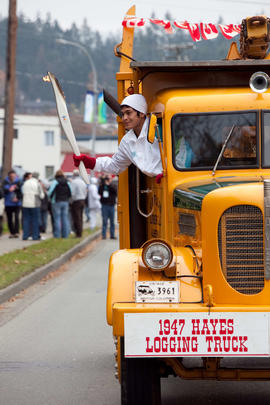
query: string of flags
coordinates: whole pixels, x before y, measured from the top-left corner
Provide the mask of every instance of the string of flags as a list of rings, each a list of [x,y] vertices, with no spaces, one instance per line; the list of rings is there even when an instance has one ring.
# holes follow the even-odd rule
[[[207,40],[216,38],[219,34],[220,31],[226,39],[231,39],[240,33],[241,29],[241,24],[238,25],[230,24],[227,25],[221,24],[216,25],[211,23],[190,23],[186,21],[179,21],[175,20],[172,22],[168,20],[156,19],[150,19],[134,17],[129,17],[122,20],[122,25],[127,28],[139,28],[144,26],[149,23],[162,27],[166,33],[171,34],[175,32],[175,29],[180,29],[188,31],[193,41],[196,42],[200,41],[202,39]]]

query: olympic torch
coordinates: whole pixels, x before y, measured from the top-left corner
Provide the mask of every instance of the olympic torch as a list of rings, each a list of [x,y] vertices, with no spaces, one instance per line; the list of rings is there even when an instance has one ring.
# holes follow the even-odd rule
[[[55,96],[58,115],[61,125],[70,145],[72,149],[74,154],[78,156],[80,153],[79,149],[73,130],[70,119],[65,100],[65,97],[62,89],[56,77],[51,73],[49,71],[47,76],[43,77],[43,80],[46,81],[51,82]],[[83,162],[81,160],[79,167],[79,171],[81,176],[86,184],[90,184],[88,175],[85,167]]]

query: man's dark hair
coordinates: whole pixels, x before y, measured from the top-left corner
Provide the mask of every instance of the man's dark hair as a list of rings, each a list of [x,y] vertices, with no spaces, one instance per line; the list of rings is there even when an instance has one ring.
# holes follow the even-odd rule
[[[11,169],[8,173],[8,175],[12,174],[12,173],[16,174],[15,170]]]
[[[28,178],[31,174],[31,172],[26,172],[23,177],[23,181],[25,181],[27,178],[28,180]]]
[[[134,110],[137,114],[137,116],[140,116],[140,112],[132,107],[128,105],[121,105],[121,109],[123,107],[128,107]]]

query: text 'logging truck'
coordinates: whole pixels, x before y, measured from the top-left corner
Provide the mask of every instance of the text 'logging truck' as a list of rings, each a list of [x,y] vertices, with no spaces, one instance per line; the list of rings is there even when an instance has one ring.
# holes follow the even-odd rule
[[[160,378],[171,374],[186,379],[249,380],[270,380],[270,364],[260,368],[261,357],[270,357],[269,330],[270,308],[270,94],[268,90],[270,63],[268,54],[269,36],[269,21],[264,15],[243,20],[240,38],[240,51],[233,42],[225,60],[201,62],[132,62],[133,29],[124,28],[122,42],[114,51],[121,57],[120,70],[117,74],[118,100],[121,104],[130,86],[146,97],[151,117],[149,127],[149,143],[157,135],[161,141],[161,155],[163,166],[163,177],[160,184],[131,167],[120,175],[118,210],[120,241],[120,249],[111,256],[109,267],[107,303],[107,322],[112,326],[115,339],[117,375],[121,384],[122,405],[161,403]],[[119,118],[119,141],[124,135],[124,129]],[[249,366],[250,357],[256,357],[256,367]]]

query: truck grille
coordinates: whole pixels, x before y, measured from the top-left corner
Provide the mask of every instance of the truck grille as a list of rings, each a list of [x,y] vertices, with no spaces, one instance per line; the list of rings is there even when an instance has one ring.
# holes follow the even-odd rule
[[[220,219],[218,229],[218,234],[219,254],[223,273],[230,286],[240,293],[247,294],[255,294],[260,292],[264,287],[264,256],[263,233],[263,218],[261,210],[257,207],[250,205],[239,205],[230,208],[225,211]]]

